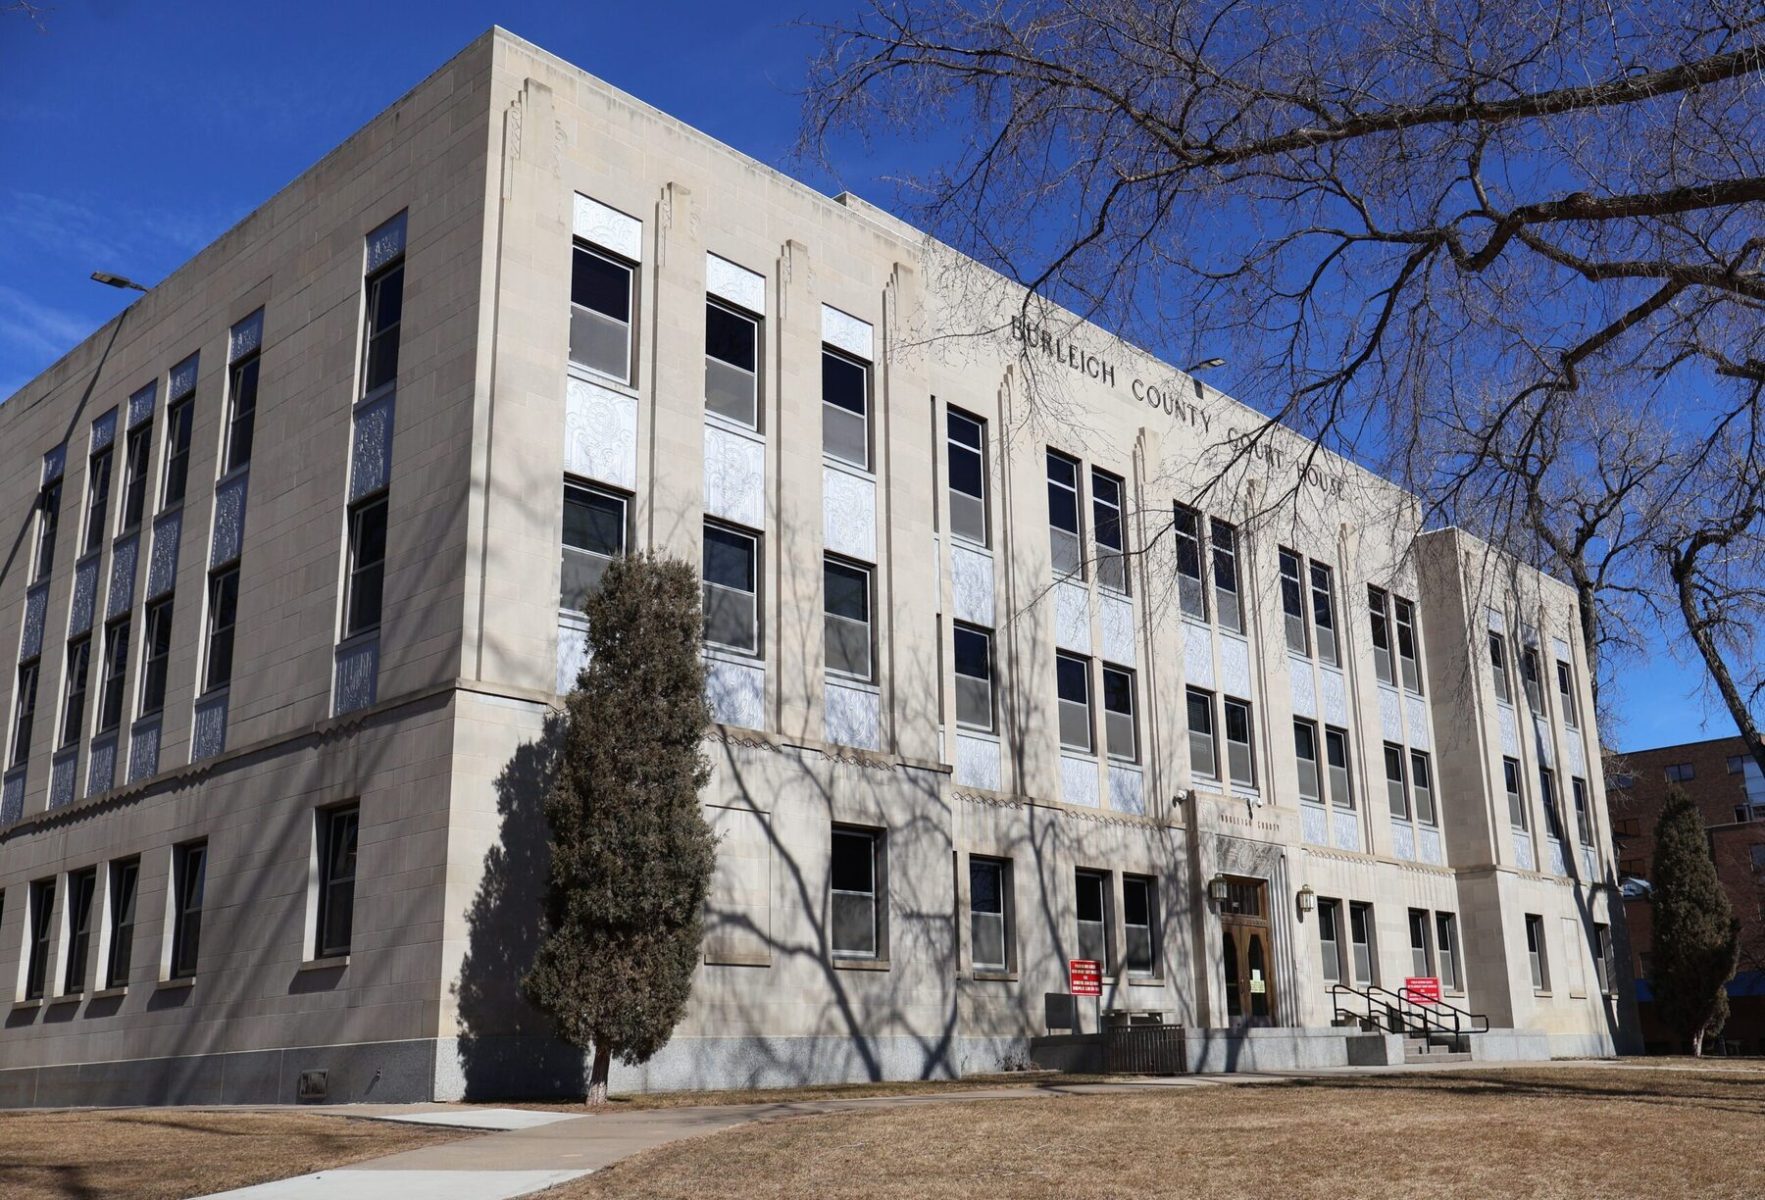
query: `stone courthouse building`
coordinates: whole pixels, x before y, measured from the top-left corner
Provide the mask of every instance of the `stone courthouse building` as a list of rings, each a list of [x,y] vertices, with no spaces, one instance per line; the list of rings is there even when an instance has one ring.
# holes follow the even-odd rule
[[[1194,1070],[1380,1060],[1400,1039],[1363,1036],[1347,1017],[1391,1005],[1410,978],[1438,979],[1449,1013],[1481,1014],[1469,1051],[1487,1059],[1610,1053],[1632,1036],[1634,1008],[1608,965],[1622,932],[1592,709],[1568,588],[1504,563],[1455,529],[1421,531],[1406,495],[1097,328],[1022,302],[1021,294],[859,199],[819,195],[506,33],[493,29],[0,407],[0,512],[12,530],[0,574],[4,779],[0,794],[0,1104],[442,1099],[581,1087],[581,1065],[516,998],[538,935],[548,721],[583,658],[580,599],[611,555],[651,546],[703,564],[713,772],[704,811],[722,839],[694,999],[672,1042],[645,1068],[615,1068],[616,1089],[948,1075],[1074,1052],[1104,1022],[1180,1024]],[[1102,996],[1071,1002],[1071,959],[1099,962]]]

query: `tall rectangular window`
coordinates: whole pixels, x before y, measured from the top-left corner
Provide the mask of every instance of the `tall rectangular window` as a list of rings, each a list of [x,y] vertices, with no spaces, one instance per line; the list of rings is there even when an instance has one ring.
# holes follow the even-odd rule
[[[1353,902],[1349,907],[1353,978],[1356,985],[1365,986],[1375,982],[1374,925],[1372,907],[1369,903]]]
[[[1124,593],[1128,591],[1128,574],[1125,556],[1124,490],[1122,480],[1093,467],[1092,474],[1092,492],[1094,525],[1093,534],[1096,545],[1098,582],[1103,586]]]
[[[58,531],[62,488],[62,481],[58,479],[44,486],[39,493],[37,504],[37,535],[33,582],[41,581],[48,578],[53,568]]]
[[[401,256],[370,274],[366,280],[366,302],[364,316],[362,397],[370,396],[396,383],[400,355],[404,269],[404,260]]]
[[[1521,788],[1520,766],[1517,760],[1512,758],[1503,758],[1504,785],[1510,812],[1510,824],[1514,829],[1523,830],[1528,828],[1525,805]]]
[[[66,747],[78,743],[84,721],[90,662],[91,639],[89,633],[69,642],[67,650],[67,666],[64,688],[62,720],[58,747]]]
[[[1186,695],[1187,718],[1192,774],[1211,780],[1219,776],[1213,714],[1213,699],[1211,693],[1189,688]]]
[[[1393,819],[1405,821],[1410,820],[1410,808],[1404,768],[1402,747],[1389,743],[1384,743],[1384,756],[1389,812]]]
[[[1135,686],[1133,673],[1125,669],[1104,665],[1102,669],[1102,685],[1107,753],[1111,759],[1126,762],[1138,761],[1137,726],[1135,706]]]
[[[1340,904],[1337,900],[1320,898],[1317,903],[1317,923],[1321,966],[1324,981],[1328,984],[1340,984],[1342,976],[1340,915]]]
[[[105,529],[112,478],[113,446],[107,446],[92,455],[89,461],[86,520],[82,550],[82,554],[89,554],[101,548]]]
[[[1400,597],[1393,597],[1399,659],[1404,687],[1413,692],[1421,693],[1422,685],[1413,605]]]
[[[1312,561],[1310,568],[1311,595],[1318,657],[1322,662],[1335,665],[1339,660],[1334,603],[1332,571],[1328,566]]]
[[[1226,522],[1214,518],[1210,520],[1210,541],[1216,609],[1220,626],[1224,629],[1241,633],[1244,629],[1237,570],[1237,529]]]
[[[233,566],[212,574],[209,581],[207,634],[205,652],[204,694],[229,686],[232,672],[238,599],[239,567]],[[353,590],[355,580],[352,576],[351,610],[357,598]],[[378,598],[374,602],[374,620],[378,621]]]
[[[110,924],[106,951],[105,988],[125,988],[129,981],[136,920],[136,896],[139,872],[139,859],[130,859],[111,863],[109,896]]]
[[[173,601],[169,596],[145,606],[145,639],[143,653],[139,711],[142,716],[159,712],[164,706],[172,629]]]
[[[1201,516],[1194,509],[1178,504],[1173,509],[1173,528],[1176,551],[1176,569],[1180,609],[1185,616],[1204,621],[1207,617],[1201,542]]]
[[[52,919],[56,885],[53,879],[33,881],[29,888],[26,933],[26,950],[27,964],[24,995],[26,1000],[42,999],[47,988],[49,959],[52,947],[53,931]]]
[[[632,341],[632,318],[634,307],[635,267],[578,242],[573,246],[569,360],[622,383],[631,383]]]
[[[144,517],[152,432],[152,423],[148,421],[127,432],[125,443],[125,479],[120,531],[126,532],[139,526]]]
[[[970,912],[972,965],[976,971],[1004,971],[1009,969],[1010,935],[1010,907],[1008,902],[1010,881],[1010,864],[1003,860],[970,856]]]
[[[1411,966],[1413,975],[1417,977],[1430,977],[1434,976],[1429,914],[1426,910],[1410,909],[1408,913],[1412,959]]]
[[[824,649],[826,670],[868,681],[872,676],[873,622],[873,574],[870,569],[829,557],[824,559]]]
[[[349,516],[348,569],[344,610],[345,623],[343,637],[347,638],[378,628],[382,619],[384,577],[387,547],[388,497],[384,492],[351,506]]]
[[[1444,991],[1462,991],[1463,983],[1455,915],[1450,913],[1436,913],[1436,921],[1439,977]]]
[[[706,354],[705,399],[706,410],[746,427],[757,430],[759,386],[758,370],[760,339],[758,318],[717,301],[708,299],[706,305]]]
[[[90,956],[93,911],[97,877],[96,867],[77,871],[68,875],[67,918],[69,940],[62,990],[63,995],[77,995],[84,991]]]
[[[1368,586],[1368,606],[1371,642],[1375,661],[1376,676],[1381,683],[1395,685],[1394,665],[1387,609],[1387,594],[1380,588]]]
[[[1614,994],[1618,991],[1614,942],[1608,925],[1595,923],[1594,928],[1595,954],[1595,968],[1600,991],[1606,994]]]
[[[991,732],[994,727],[994,690],[991,656],[991,636],[987,631],[958,623],[953,625],[953,660],[955,679],[957,721],[959,726]]]
[[[870,468],[869,411],[869,366],[824,347],[822,354],[823,448],[827,456],[866,470]]]
[[[1157,974],[1158,952],[1155,881],[1148,877],[1124,875],[1122,880],[1125,947],[1124,960],[1130,975],[1148,976]]]
[[[1284,548],[1279,548],[1278,553],[1281,598],[1286,644],[1291,652],[1302,655],[1309,654],[1309,647],[1301,572],[1301,561],[1298,555]]]
[[[1075,876],[1075,898],[1077,941],[1077,958],[1096,962],[1105,973],[1113,967],[1108,944],[1108,905],[1109,875],[1103,872],[1078,870]]]
[[[1315,804],[1322,803],[1321,781],[1316,726],[1309,721],[1296,719],[1294,723],[1295,752],[1298,771],[1298,793],[1301,801]]]
[[[1563,660],[1556,660],[1556,675],[1561,710],[1565,726],[1570,729],[1579,729],[1579,717],[1572,671],[1569,663]]]
[[[120,724],[125,700],[125,679],[130,650],[130,619],[126,616],[113,622],[106,628],[103,670],[98,730],[104,732],[117,728]]]
[[[359,806],[350,806],[318,811],[319,866],[316,959],[350,954],[351,948],[359,824]]]
[[[1584,846],[1592,847],[1595,843],[1592,817],[1586,780],[1572,776],[1572,792],[1579,842]]]
[[[1063,750],[1086,754],[1093,752],[1093,732],[1094,724],[1090,698],[1089,659],[1057,651],[1056,664],[1060,743]]]
[[[195,976],[199,958],[202,908],[204,899],[207,849],[206,842],[194,842],[175,847],[173,856],[172,941],[170,972],[173,979]]]
[[[1540,778],[1541,800],[1545,816],[1547,836],[1558,841],[1565,840],[1554,780],[1554,773],[1551,769],[1540,766]]]
[[[950,521],[952,534],[983,546],[989,544],[985,423],[951,408],[946,415]]]
[[[253,449],[260,360],[259,350],[254,348],[229,366],[228,380],[229,418],[223,462],[223,473],[229,473],[249,464]],[[396,360],[396,344],[392,351]]]
[[[1489,654],[1496,697],[1500,703],[1511,703],[1511,693],[1506,662],[1504,639],[1500,633],[1490,631],[1488,635]]]
[[[1548,976],[1542,917],[1534,914],[1524,914],[1524,922],[1531,980],[1534,991],[1543,991],[1548,989]]]
[[[590,595],[597,591],[608,563],[626,552],[629,525],[627,498],[601,489],[565,481],[560,581],[560,608],[581,613]]]
[[[1083,579],[1083,556],[1080,523],[1079,464],[1075,460],[1050,449],[1046,455],[1052,567],[1055,576]]]
[[[18,668],[12,735],[10,742],[9,766],[16,766],[25,762],[28,757],[34,724],[40,668],[40,660],[34,658],[20,664]]]
[[[1542,715],[1543,710],[1540,686],[1538,654],[1535,648],[1530,646],[1522,646],[1520,661],[1523,684],[1529,707],[1535,716]]]
[[[161,509],[181,503],[186,494],[194,415],[194,394],[169,402],[166,411],[166,444],[162,470]]]
[[[880,935],[879,885],[881,848],[881,832],[876,830],[833,826],[832,833],[830,884],[831,950],[835,957],[874,959],[879,957]]]
[[[1424,825],[1435,826],[1438,820],[1432,784],[1431,762],[1428,754],[1413,749],[1410,753],[1411,783],[1417,821]]]
[[[1256,776],[1253,746],[1253,722],[1250,702],[1227,697],[1223,701],[1224,722],[1228,764],[1231,783],[1245,787],[1256,787]]]
[[[1351,811],[1355,806],[1350,769],[1347,731],[1340,729],[1326,727],[1325,734],[1326,762],[1330,801],[1335,807]]]
[[[759,608],[757,587],[759,575],[759,539],[733,528],[707,522],[704,528],[702,571],[704,634],[706,642],[754,655],[759,653]]]

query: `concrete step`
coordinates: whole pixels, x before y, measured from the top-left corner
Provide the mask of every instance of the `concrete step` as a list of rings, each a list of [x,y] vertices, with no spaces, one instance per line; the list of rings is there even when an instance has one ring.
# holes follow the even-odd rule
[[[1468,1062],[1472,1060],[1472,1055],[1467,1052],[1458,1052],[1439,1050],[1428,1052],[1413,1052],[1406,1049],[1404,1060],[1406,1064],[1442,1064]]]

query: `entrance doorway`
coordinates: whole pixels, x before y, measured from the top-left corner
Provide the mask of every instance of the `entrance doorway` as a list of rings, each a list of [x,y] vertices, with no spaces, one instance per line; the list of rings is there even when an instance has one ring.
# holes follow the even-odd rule
[[[1233,1025],[1274,1025],[1277,1016],[1273,969],[1273,947],[1267,905],[1267,886],[1264,880],[1228,877],[1227,897],[1220,905],[1221,940],[1227,1016]]]

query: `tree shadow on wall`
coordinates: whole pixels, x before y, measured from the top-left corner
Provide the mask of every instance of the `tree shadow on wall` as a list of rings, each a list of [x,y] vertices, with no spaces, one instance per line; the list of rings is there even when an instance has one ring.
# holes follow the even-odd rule
[[[548,712],[540,738],[521,744],[494,782],[500,828],[485,857],[483,875],[467,916],[467,947],[454,988],[459,1024],[458,1054],[466,1101],[516,1096],[583,1096],[586,1086],[583,1054],[557,1039],[548,1020],[522,998],[520,981],[533,963],[544,934],[543,901],[549,867],[549,844],[544,799],[563,732],[562,714]]]

